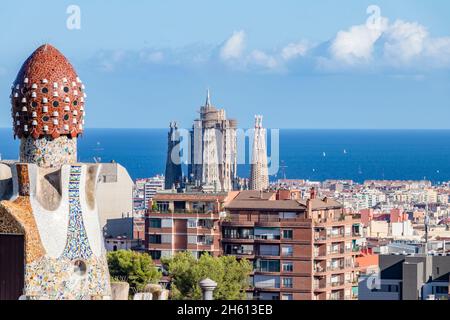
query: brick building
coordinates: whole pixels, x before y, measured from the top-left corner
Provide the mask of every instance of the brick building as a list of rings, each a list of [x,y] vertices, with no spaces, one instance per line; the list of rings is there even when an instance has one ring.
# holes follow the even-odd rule
[[[352,288],[357,285],[355,258],[359,251],[355,241],[360,238],[360,220],[354,218],[350,215],[344,215],[342,205],[331,199],[318,199],[313,191],[309,200],[298,199],[298,193],[280,189],[278,192],[261,192],[242,191],[226,205],[227,219],[222,222],[222,246],[224,254],[231,254],[251,260],[254,264],[254,272],[252,276],[252,288],[248,298],[258,299],[315,300],[350,299],[354,298]]]
[[[161,257],[167,257],[182,251],[191,251],[196,257],[205,252],[217,257],[220,253],[220,225],[219,227],[220,214],[224,209],[224,204],[228,197],[228,193],[206,193],[194,192],[184,193],[160,192],[155,195],[152,202],[151,209],[147,211],[145,221],[146,236],[146,248],[153,259],[158,261]]]
[[[280,299],[307,300],[350,299],[354,298],[352,288],[357,285],[355,259],[359,251],[355,241],[360,238],[360,220],[350,215],[345,215],[341,204],[331,199],[317,199],[314,191],[308,200],[300,199],[300,193],[295,191],[280,190],[272,192],[246,191],[223,193],[158,193],[154,199],[153,210],[148,211],[146,217],[146,248],[153,258],[157,260],[164,256],[169,256],[177,252],[188,250],[198,256],[205,251],[215,256],[222,255],[232,255],[250,260],[254,266],[254,271],[251,277],[251,287],[248,292],[249,299]]]

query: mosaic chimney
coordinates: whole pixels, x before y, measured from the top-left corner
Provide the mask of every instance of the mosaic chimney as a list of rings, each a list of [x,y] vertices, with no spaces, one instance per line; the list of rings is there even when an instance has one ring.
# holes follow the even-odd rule
[[[14,137],[20,139],[20,161],[26,163],[34,163],[41,167],[56,167],[77,162],[77,139],[83,132],[85,111],[84,104],[86,97],[84,85],[67,59],[53,46],[47,44],[36,49],[30,57],[23,64],[12,86],[11,97]]]

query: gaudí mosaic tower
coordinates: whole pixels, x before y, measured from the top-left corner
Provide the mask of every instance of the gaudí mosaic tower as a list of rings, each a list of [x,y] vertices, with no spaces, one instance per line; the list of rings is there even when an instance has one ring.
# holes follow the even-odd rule
[[[211,104],[210,94],[208,89],[205,105],[200,108],[200,117],[194,121],[193,127],[191,133],[191,152],[190,156],[191,162],[189,166],[189,178],[192,182],[203,186],[207,186],[216,192],[233,190],[236,186],[237,170],[237,137],[236,132],[237,124],[236,120],[231,119],[227,119],[225,110],[217,108]]]
[[[266,145],[266,131],[262,125],[262,121],[263,117],[261,115],[257,115],[255,118],[254,139],[253,143],[252,156],[250,177],[249,186],[250,190],[257,190],[261,191],[266,189],[269,187],[268,170],[267,154]]]
[[[40,47],[25,61],[12,86],[11,97],[14,137],[20,139],[20,162],[0,162],[0,201],[0,240],[0,246],[12,253],[11,259],[16,259],[16,268],[2,267],[2,283],[9,298],[19,293],[23,299],[107,299],[111,296],[108,269],[102,232],[100,227],[95,193],[101,164],[86,164],[77,162],[77,139],[83,132],[86,93],[84,85],[67,59],[56,49],[49,44]]]

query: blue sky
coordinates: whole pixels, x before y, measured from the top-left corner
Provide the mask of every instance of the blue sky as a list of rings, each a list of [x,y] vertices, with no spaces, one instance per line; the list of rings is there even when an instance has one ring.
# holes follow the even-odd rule
[[[190,126],[198,108],[204,102],[206,87],[211,89],[213,104],[226,109],[228,116],[236,118],[242,127],[251,127],[254,114],[263,114],[265,126],[275,128],[441,128],[450,129],[450,2],[446,0],[427,1],[423,0],[369,1],[360,0],[278,1],[257,0],[236,1],[184,0],[146,1],[61,1],[42,0],[22,3],[4,2],[0,12],[0,38],[3,44],[0,53],[0,127],[10,126],[9,88],[21,64],[33,50],[43,43],[51,43],[61,50],[72,62],[86,86],[88,94],[86,123],[88,127],[148,128],[166,128],[170,120],[176,120],[184,127]],[[70,30],[66,27],[67,7],[73,3],[81,9],[81,30]],[[381,9],[381,16],[372,21],[366,11],[372,3]]]

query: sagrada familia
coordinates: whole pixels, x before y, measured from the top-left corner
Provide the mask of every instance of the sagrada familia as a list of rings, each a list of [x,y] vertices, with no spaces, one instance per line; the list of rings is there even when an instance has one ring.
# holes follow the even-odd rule
[[[168,147],[165,176],[165,189],[179,188],[183,184],[187,183],[200,189],[204,192],[225,192],[242,189],[237,174],[238,159],[237,126],[237,121],[233,119],[227,119],[225,110],[216,108],[211,102],[210,93],[208,89],[205,105],[200,107],[200,117],[195,119],[189,135],[189,151],[188,176],[183,180],[180,156],[181,135],[175,122],[171,122],[168,137]],[[255,123],[250,175],[248,188],[252,190],[266,190],[269,186],[269,181],[266,142],[266,131],[262,125],[262,116],[258,115],[255,118]]]
[[[6,255],[9,251],[9,264],[2,265],[2,299],[108,299],[111,295],[110,281],[102,231],[100,227],[95,193],[101,164],[77,163],[77,139],[83,132],[85,113],[85,87],[68,60],[56,49],[50,45],[42,45],[23,64],[11,89],[11,99],[14,137],[20,140],[20,161],[0,162],[0,244]]]

